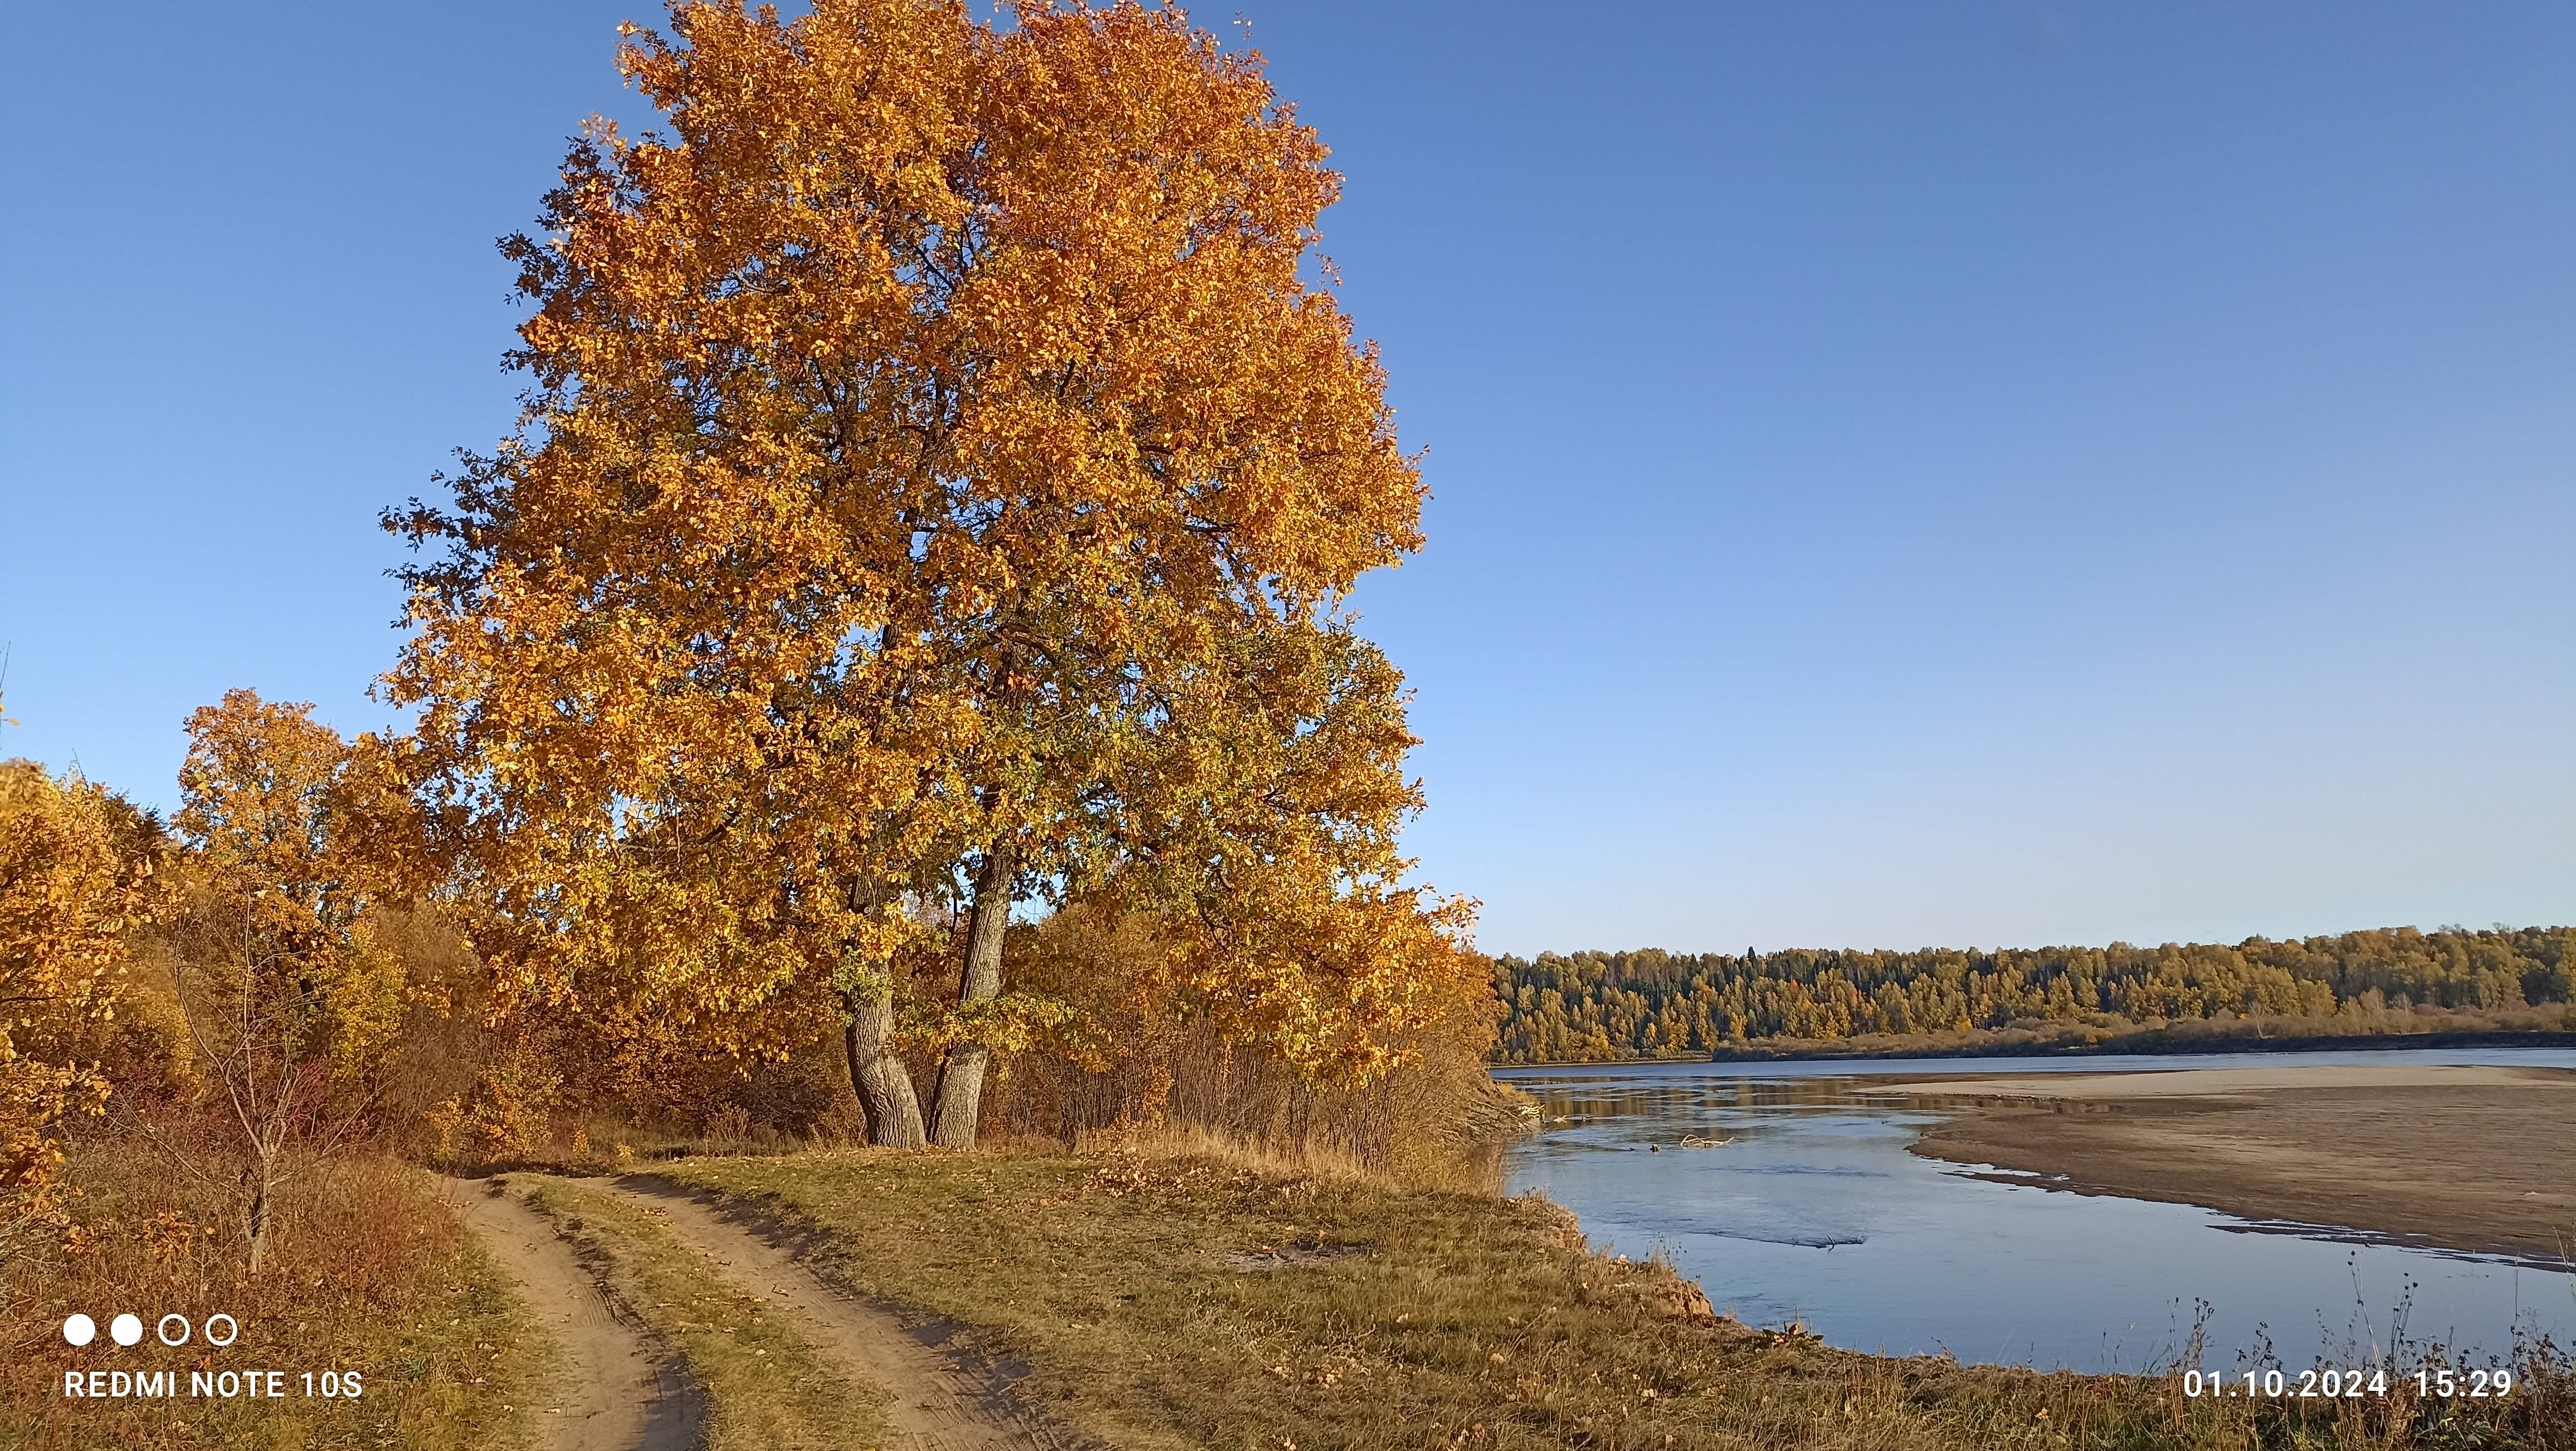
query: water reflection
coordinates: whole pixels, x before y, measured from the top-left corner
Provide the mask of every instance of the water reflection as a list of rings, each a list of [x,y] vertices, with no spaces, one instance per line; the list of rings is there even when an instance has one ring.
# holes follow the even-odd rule
[[[1636,1256],[1659,1251],[1701,1282],[1715,1304],[1756,1325],[1800,1321],[1835,1345],[1898,1354],[1951,1352],[1963,1360],[2136,1371],[2173,1365],[2205,1313],[2208,1369],[2375,1358],[2400,1335],[2490,1354],[2509,1353],[2515,1329],[2576,1340],[2576,1276],[2493,1257],[2444,1253],[2311,1226],[2249,1221],[2194,1207],[2050,1191],[2032,1176],[1940,1164],[1905,1151],[1946,1109],[1933,1101],[1858,1096],[1868,1076],[1797,1065],[1654,1064],[1636,1068],[1526,1071],[1508,1075],[1541,1100],[1545,1129],[1513,1150],[1507,1165],[1511,1191],[1541,1190],[1579,1215],[1595,1246]],[[2014,1073],[2028,1062],[1947,1060],[1912,1071]],[[2444,1057],[2372,1055],[2366,1061],[2495,1061],[2484,1053]],[[1720,1148],[1680,1148],[1684,1136],[1725,1141]],[[2228,1065],[2254,1066],[2254,1055],[2230,1055]]]

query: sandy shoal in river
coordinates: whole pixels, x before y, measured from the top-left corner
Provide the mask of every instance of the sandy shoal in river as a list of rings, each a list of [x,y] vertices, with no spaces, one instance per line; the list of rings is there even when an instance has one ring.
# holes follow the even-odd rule
[[[1973,1099],[1977,1103],[1926,1133],[1914,1151],[1949,1161],[2066,1176],[2059,1188],[2202,1205],[2252,1219],[2290,1220],[2406,1236],[2449,1248],[2506,1253],[2557,1262],[2576,1251],[2576,1072],[2551,1069],[2322,1066],[1927,1079],[1873,1089],[1933,1099]]]

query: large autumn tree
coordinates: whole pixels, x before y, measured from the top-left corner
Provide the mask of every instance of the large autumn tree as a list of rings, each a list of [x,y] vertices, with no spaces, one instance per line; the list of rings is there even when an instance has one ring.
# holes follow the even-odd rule
[[[797,1000],[839,995],[853,1080],[878,1143],[971,1143],[989,1055],[1046,1010],[1007,992],[1001,953],[1015,902],[1095,891],[1183,923],[1169,970],[1309,1066],[1377,1067],[1390,1034],[1457,1001],[1461,910],[1403,884],[1394,831],[1412,810],[1401,680],[1340,612],[1356,577],[1419,547],[1420,481],[1395,439],[1377,360],[1311,275],[1317,218],[1339,187],[1317,139],[1272,93],[1255,54],[1224,51],[1175,8],[1022,4],[989,26],[947,0],[825,0],[795,22],[722,4],[674,4],[669,36],[631,30],[621,64],[668,124],[641,138],[596,121],[571,151],[538,233],[506,242],[534,308],[512,362],[532,377],[522,429],[453,480],[454,501],[388,516],[430,552],[409,574],[417,630],[389,688],[421,711],[420,749],[440,831],[489,907],[481,942],[529,1000],[581,1010],[635,1032],[771,1048]],[[949,916],[963,925],[955,998],[911,1029],[944,1053],[927,1124],[898,1059],[895,955]]]

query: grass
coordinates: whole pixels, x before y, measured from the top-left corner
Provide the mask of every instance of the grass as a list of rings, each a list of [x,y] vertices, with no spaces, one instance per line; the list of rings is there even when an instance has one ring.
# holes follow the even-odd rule
[[[2407,1400],[2312,1409],[2185,1400],[2171,1378],[2086,1376],[1862,1356],[1709,1316],[1697,1292],[1660,1265],[1621,1262],[1587,1252],[1564,1212],[1539,1200],[1393,1188],[1356,1175],[1298,1173],[1221,1156],[1100,1158],[1049,1152],[945,1154],[856,1149],[782,1157],[680,1160],[662,1173],[820,1233],[824,1270],[865,1294],[918,1306],[959,1324],[979,1349],[1029,1366],[1021,1393],[1073,1427],[1121,1447],[1313,1451],[1390,1447],[1798,1448],[1901,1451],[1917,1448],[2292,1448],[2563,1447],[2576,1444],[2576,1399],[2561,1377],[2435,1423]]]
[[[2390,1401],[2255,1405],[2184,1399],[2172,1378],[2085,1376],[1863,1356],[1721,1320],[1669,1269],[1590,1254],[1563,1212],[1539,1200],[1395,1186],[1346,1166],[1243,1153],[1190,1137],[1151,1153],[829,1151],[672,1161],[661,1173],[813,1233],[820,1269],[866,1294],[943,1316],[982,1352],[1029,1368],[1020,1393],[1068,1425],[1117,1447],[1292,1451],[1411,1447],[1767,1448],[1854,1451],[2061,1447],[2230,1451],[2529,1451],[2576,1446],[2576,1388],[2565,1368],[2535,1367],[2508,1401],[2416,1405],[2404,1380]],[[132,1153],[77,1162],[82,1233],[72,1248],[12,1275],[0,1447],[529,1448],[550,1372],[510,1289],[459,1228],[429,1177],[385,1160],[339,1165],[313,1184],[276,1245],[277,1272],[246,1283],[217,1200]],[[653,1211],[578,1182],[539,1181],[536,1199],[687,1366],[708,1399],[710,1449],[874,1446],[884,1435],[878,1392],[835,1375],[794,1328],[678,1241]],[[76,1402],[59,1396],[63,1368],[284,1369],[361,1369],[367,1393],[351,1400]],[[57,1327],[76,1308],[104,1320],[118,1309],[238,1314],[242,1339],[228,1351],[70,1350]]]
[[[707,1403],[706,1451],[832,1451],[885,1445],[884,1390],[851,1384],[757,1294],[744,1291],[660,1224],[656,1212],[563,1179],[527,1180],[526,1203],[554,1220],[587,1262],[602,1270],[623,1303],[678,1353]]]
[[[6,1366],[0,1366],[0,1448],[136,1447],[276,1451],[391,1447],[435,1451],[533,1446],[529,1408],[549,1370],[546,1350],[532,1341],[513,1291],[447,1211],[430,1176],[384,1159],[335,1164],[310,1182],[278,1232],[272,1270],[253,1283],[242,1274],[240,1248],[221,1200],[145,1153],[86,1151],[70,1165],[79,1231],[70,1246],[11,1267]],[[62,1396],[65,1370],[173,1371],[178,1393],[168,1399],[76,1400]],[[283,1370],[285,1399],[205,1399],[188,1395],[189,1370]],[[185,1314],[194,1328],[219,1311],[237,1317],[240,1336],[229,1348],[160,1346],[149,1327],[165,1313]],[[363,1389],[356,1399],[306,1395],[302,1375],[358,1371]],[[146,1339],[133,1349],[112,1346],[107,1323],[122,1310],[145,1317]],[[86,1349],[67,1346],[59,1327],[75,1311],[91,1314],[100,1334]]]

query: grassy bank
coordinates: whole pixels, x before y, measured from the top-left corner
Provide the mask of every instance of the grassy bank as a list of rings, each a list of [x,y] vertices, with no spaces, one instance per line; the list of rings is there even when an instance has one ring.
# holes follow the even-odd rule
[[[549,1352],[532,1338],[511,1287],[454,1220],[430,1176],[387,1160],[350,1161],[318,1172],[278,1230],[272,1270],[254,1281],[240,1273],[239,1244],[222,1197],[154,1158],[131,1151],[86,1154],[71,1165],[77,1227],[67,1246],[50,1246],[14,1267],[8,1281],[7,1358],[0,1375],[0,1448],[128,1446],[248,1451],[394,1447],[426,1451],[532,1447],[532,1404],[549,1377]],[[175,1395],[92,1400],[63,1396],[66,1371],[173,1372]],[[190,1371],[282,1371],[283,1398],[191,1396]],[[238,1320],[239,1338],[227,1348],[208,1347],[199,1328],[220,1311]],[[89,1347],[68,1346],[60,1328],[73,1312],[90,1314],[99,1330]],[[160,1344],[152,1328],[171,1313],[189,1317],[189,1343],[176,1349]],[[111,1317],[137,1313],[147,1325],[141,1345],[112,1345]],[[322,1396],[323,1372],[360,1374],[357,1396]]]
[[[2546,1447],[2576,1444],[2576,1399],[2563,1377],[2532,1382],[2510,1402],[2454,1412],[2400,1400],[2303,1408],[2187,1400],[2172,1380],[2051,1374],[1846,1354],[1794,1333],[1764,1333],[1707,1315],[1705,1300],[1666,1269],[1589,1254],[1563,1212],[1540,1201],[1395,1188],[1354,1177],[1299,1174],[1223,1158],[1086,1157],[1057,1153],[944,1155],[855,1150],[784,1157],[684,1160],[665,1172],[743,1212],[808,1233],[825,1271],[865,1294],[945,1316],[982,1352],[1029,1367],[1021,1393],[1070,1426],[1117,1446],[1146,1448],[1613,1447],[1997,1448]]]
[[[1564,1212],[1539,1200],[1420,1188],[1228,1151],[1202,1138],[1197,1151],[1091,1155],[1025,1150],[965,1154],[851,1149],[673,1160],[654,1169],[766,1233],[799,1243],[825,1276],[874,1300],[928,1313],[963,1348],[1019,1372],[1021,1398],[1103,1446],[1282,1451],[1412,1447],[1787,1448],[1838,1451],[2043,1447],[2535,1451],[2576,1445],[2576,1388],[2564,1368],[2528,1376],[2508,1401],[2416,1405],[2402,1380],[2389,1402],[2251,1404],[2187,1399],[2171,1379],[2069,1375],[1863,1356],[1709,1315],[1706,1299],[1667,1269],[1589,1253]],[[280,1248],[284,1271],[244,1285],[168,1184],[88,1171],[76,1251],[16,1280],[0,1447],[508,1448],[537,1446],[552,1377],[514,1297],[423,1174],[377,1161],[347,1166],[315,1192]],[[834,1365],[755,1283],[708,1265],[655,1208],[596,1183],[511,1175],[654,1334],[679,1355],[707,1406],[706,1445],[823,1451],[883,1445],[882,1393]],[[62,1369],[219,1365],[364,1370],[367,1394],[350,1400],[63,1402]],[[232,1354],[64,1347],[61,1316],[170,1307],[193,1316],[235,1308],[243,1334]]]

